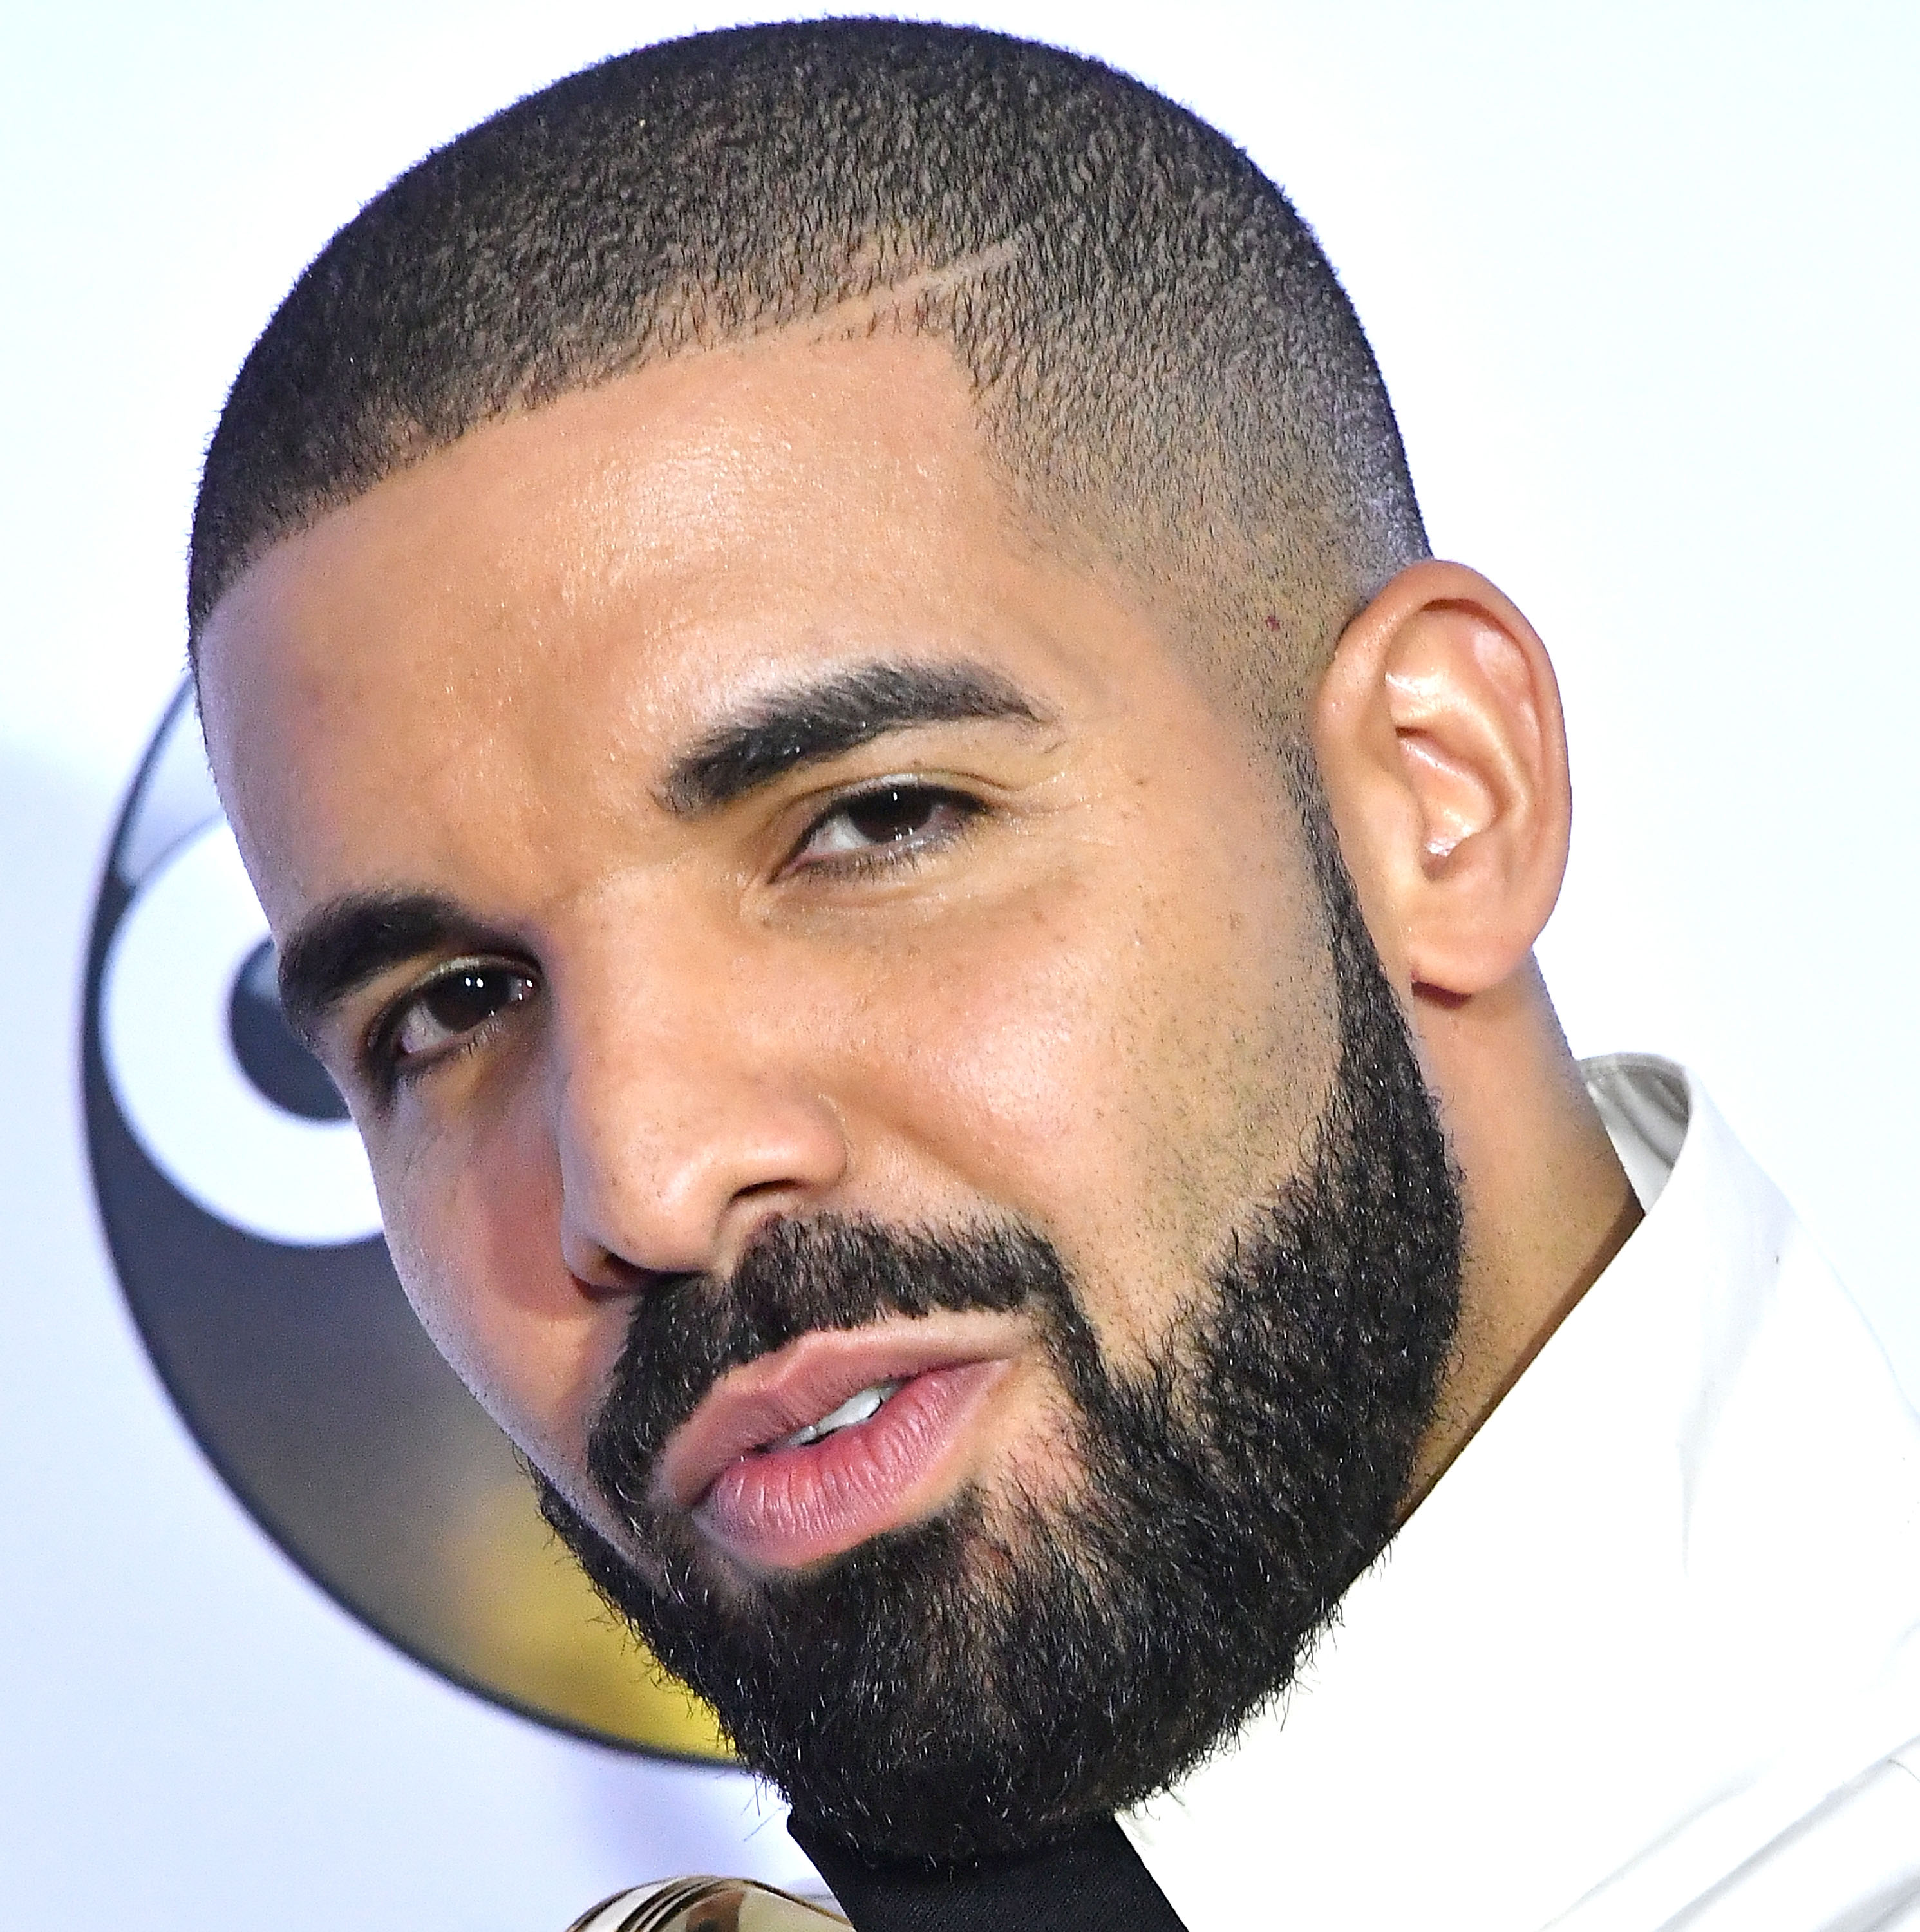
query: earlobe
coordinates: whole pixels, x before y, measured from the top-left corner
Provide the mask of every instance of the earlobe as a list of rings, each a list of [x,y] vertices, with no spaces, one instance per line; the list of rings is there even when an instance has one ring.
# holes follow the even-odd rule
[[[1485,579],[1460,566],[1428,561],[1402,572],[1347,626],[1324,678],[1313,710],[1314,744],[1340,842],[1388,970],[1406,985],[1463,998],[1498,986],[1525,963],[1559,891],[1570,830],[1571,799],[1558,689],[1544,646],[1522,614]]]

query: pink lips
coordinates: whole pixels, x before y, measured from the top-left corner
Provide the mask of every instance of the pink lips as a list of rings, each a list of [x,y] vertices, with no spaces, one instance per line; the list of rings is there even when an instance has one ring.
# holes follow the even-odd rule
[[[960,1330],[936,1318],[906,1328],[815,1333],[726,1378],[666,1445],[657,1480],[665,1500],[691,1512],[701,1531],[731,1556],[755,1568],[793,1568],[824,1559],[881,1532],[917,1520],[945,1501],[954,1463],[976,1414],[1008,1366],[1013,1338],[997,1320],[987,1334],[972,1318]],[[801,1446],[775,1447],[864,1390],[892,1382],[901,1385],[870,1418]]]

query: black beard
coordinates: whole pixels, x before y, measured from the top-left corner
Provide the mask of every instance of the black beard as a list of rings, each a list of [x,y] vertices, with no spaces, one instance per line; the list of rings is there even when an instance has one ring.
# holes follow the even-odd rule
[[[1107,1365],[1056,1251],[1035,1232],[1013,1225],[934,1234],[826,1217],[763,1229],[726,1282],[695,1276],[663,1282],[637,1303],[628,1342],[589,1440],[589,1475],[663,1570],[665,1588],[651,1586],[538,1475],[546,1516],[604,1595],[668,1667],[711,1702],[744,1763],[783,1789],[798,1816],[829,1836],[878,1856],[951,1860],[1023,1850],[1148,1797],[1180,1777],[1290,1681],[1305,1646],[1392,1534],[1457,1322],[1461,1226],[1458,1190],[1434,1107],[1322,815],[1308,812],[1340,1000],[1341,1057],[1307,1168],[1247,1220],[1149,1373],[1121,1376]],[[657,1450],[721,1376],[809,1331],[939,1310],[1021,1311],[1043,1338],[1076,1433],[1079,1474],[1063,1502],[965,1495],[933,1520],[879,1536],[805,1574],[753,1582],[716,1576],[685,1516],[661,1510],[649,1494]]]

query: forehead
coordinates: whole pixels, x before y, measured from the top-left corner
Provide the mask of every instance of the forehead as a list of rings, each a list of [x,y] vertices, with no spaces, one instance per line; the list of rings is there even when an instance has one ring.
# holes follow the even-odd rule
[[[1146,620],[1113,591],[1054,560],[1017,529],[981,442],[968,385],[944,343],[898,337],[856,344],[779,341],[669,362],[471,434],[271,549],[224,598],[202,634],[200,675],[210,749],[241,844],[273,920],[377,877],[430,874],[484,810],[500,846],[558,856],[595,813],[631,816],[635,791],[715,715],[804,671],[879,658],[983,657],[1059,700],[1098,709],[1120,677],[1161,654]]]

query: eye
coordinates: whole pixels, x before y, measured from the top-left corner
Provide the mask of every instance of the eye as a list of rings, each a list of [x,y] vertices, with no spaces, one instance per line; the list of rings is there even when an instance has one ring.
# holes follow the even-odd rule
[[[902,782],[881,785],[842,800],[814,823],[790,863],[797,868],[867,863],[919,854],[949,842],[984,808],[978,800],[946,788]]]
[[[501,1014],[529,1002],[536,990],[536,981],[524,969],[502,961],[456,961],[407,997],[382,1029],[387,1058],[399,1072],[406,1071],[409,1062],[422,1062],[472,1040]]]

